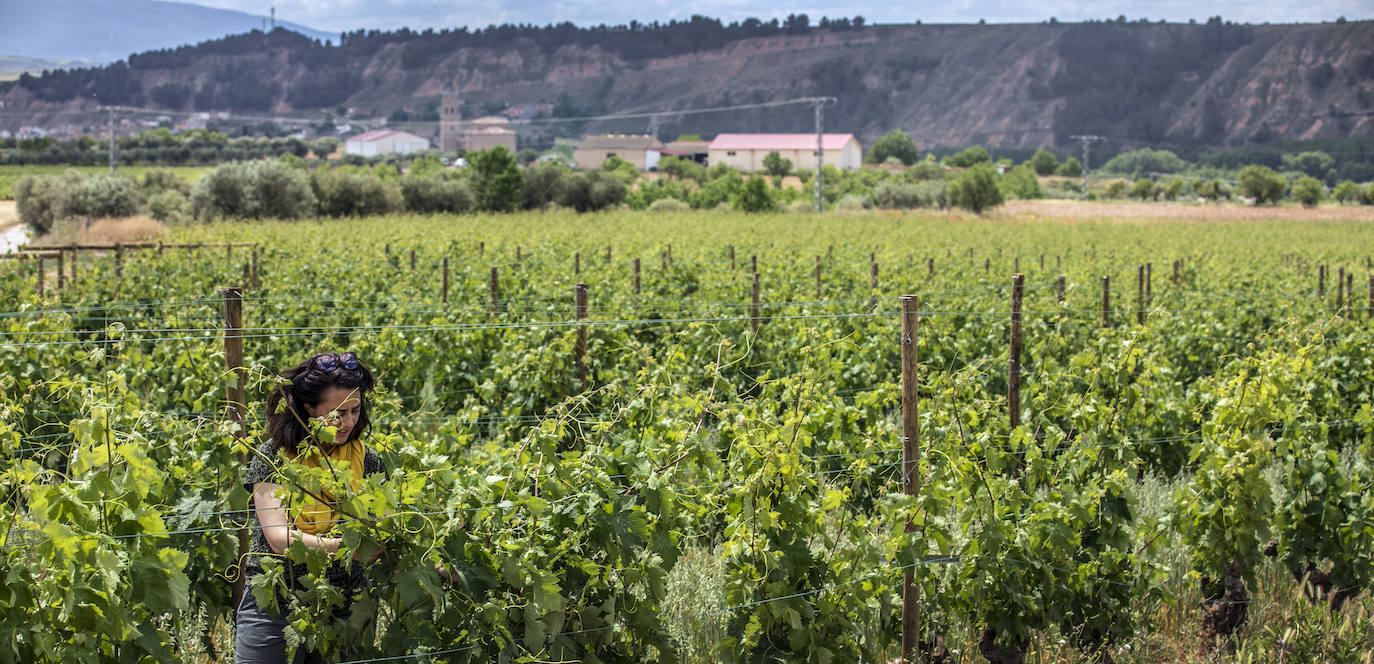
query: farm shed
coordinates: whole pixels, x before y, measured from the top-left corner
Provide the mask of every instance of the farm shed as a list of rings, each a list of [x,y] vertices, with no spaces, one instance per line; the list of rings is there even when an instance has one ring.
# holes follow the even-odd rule
[[[743,171],[764,171],[763,160],[770,152],[777,152],[781,157],[790,160],[795,169],[809,170],[814,168],[817,140],[815,134],[719,134],[711,143],[708,151],[710,165],[725,164]],[[822,135],[823,163],[846,169],[859,169],[862,164],[862,147],[852,133]]]
[[[575,160],[578,169],[598,169],[606,159],[615,156],[625,160],[641,171],[656,168],[664,146],[657,138],[647,135],[634,135],[611,134],[607,135],[585,137],[575,150]]]
[[[392,153],[403,154],[425,150],[431,146],[427,139],[406,132],[382,129],[371,131],[349,138],[345,142],[345,153],[368,157]]]

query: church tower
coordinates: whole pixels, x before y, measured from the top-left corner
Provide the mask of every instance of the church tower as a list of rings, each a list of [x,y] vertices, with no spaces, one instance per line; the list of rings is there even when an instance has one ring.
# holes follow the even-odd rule
[[[441,97],[440,112],[440,118],[439,147],[442,152],[452,152],[461,148],[462,124],[460,99],[455,87],[451,83],[445,89]]]

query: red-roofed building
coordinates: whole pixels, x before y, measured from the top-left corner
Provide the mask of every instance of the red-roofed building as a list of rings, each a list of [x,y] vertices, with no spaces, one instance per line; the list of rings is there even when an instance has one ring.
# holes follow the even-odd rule
[[[815,134],[719,134],[711,143],[708,150],[710,165],[725,164],[743,171],[764,171],[763,160],[770,152],[776,152],[782,157],[791,161],[795,170],[814,170],[817,140]],[[823,163],[846,169],[859,169],[862,164],[862,148],[853,134],[822,134]]]
[[[369,157],[391,153],[404,154],[421,151],[429,149],[431,143],[426,139],[406,132],[384,129],[379,129],[366,132],[350,138],[345,141],[345,154],[354,154]]]

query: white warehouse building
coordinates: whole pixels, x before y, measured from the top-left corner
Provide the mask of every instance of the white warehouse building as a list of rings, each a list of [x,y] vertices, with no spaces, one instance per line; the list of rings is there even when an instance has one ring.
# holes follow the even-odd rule
[[[710,144],[708,151],[708,160],[711,165],[724,164],[736,169],[746,171],[764,171],[763,159],[771,152],[776,152],[782,157],[791,161],[796,170],[814,170],[817,144],[816,134],[719,134]],[[862,148],[853,134],[822,134],[823,163],[844,169],[859,169],[862,165]]]
[[[371,131],[346,139],[345,144],[345,153],[369,157],[393,153],[404,154],[421,151],[429,149],[430,144],[427,139],[405,132],[393,130],[380,129]]]

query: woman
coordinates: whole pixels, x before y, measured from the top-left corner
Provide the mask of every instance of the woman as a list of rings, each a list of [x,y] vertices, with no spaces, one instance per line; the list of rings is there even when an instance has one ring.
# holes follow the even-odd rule
[[[369,424],[367,394],[376,385],[371,373],[352,352],[319,354],[282,374],[289,381],[273,389],[267,399],[268,439],[255,450],[243,483],[252,495],[249,509],[254,518],[249,555],[244,563],[246,588],[237,612],[236,661],[240,664],[285,663],[286,642],[282,631],[287,623],[283,614],[260,609],[252,592],[253,579],[263,571],[262,558],[281,554],[294,542],[332,554],[338,550],[342,539],[329,536],[334,524],[347,517],[333,511],[332,496],[293,492],[294,484],[278,473],[287,460],[329,470],[338,481],[336,486],[349,485],[356,489],[364,476],[386,472],[379,456],[360,441]],[[351,560],[347,565],[333,564],[327,570],[327,579],[349,598],[368,585],[360,565]],[[322,442],[311,430],[321,424],[337,427],[333,442]],[[288,569],[288,579],[306,575],[304,564]],[[304,647],[297,650],[295,662],[310,661]],[[293,495],[294,504],[284,504],[283,496]],[[284,613],[286,606],[279,600],[279,607]]]

